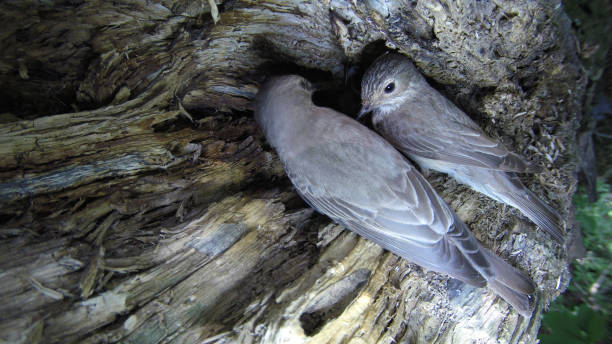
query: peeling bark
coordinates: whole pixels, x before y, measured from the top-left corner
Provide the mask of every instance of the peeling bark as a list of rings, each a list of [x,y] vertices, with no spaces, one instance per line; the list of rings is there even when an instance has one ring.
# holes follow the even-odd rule
[[[365,67],[384,45],[408,55],[437,88],[470,114],[490,135],[500,138],[510,149],[544,165],[541,175],[524,175],[523,181],[564,215],[573,228],[572,197],[576,187],[576,134],[585,84],[574,37],[560,1],[453,2],[449,1],[216,1],[217,19],[212,1],[61,1],[39,2],[5,1],[0,4],[0,95],[0,317],[0,341],[23,343],[214,343],[313,342],[317,343],[466,342],[535,343],[542,312],[568,285],[567,253],[516,211],[488,199],[437,173],[427,178],[485,245],[531,276],[538,286],[538,308],[531,319],[520,318],[507,304],[485,289],[476,289],[415,266],[315,214],[296,196],[275,154],[265,142],[253,120],[251,100],[267,73],[298,72],[342,86],[349,66]]]

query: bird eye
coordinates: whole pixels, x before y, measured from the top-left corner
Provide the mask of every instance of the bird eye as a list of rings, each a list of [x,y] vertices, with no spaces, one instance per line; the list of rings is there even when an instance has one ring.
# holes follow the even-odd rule
[[[395,88],[395,84],[396,83],[392,82],[390,83],[385,87],[384,91],[385,93],[389,93],[393,92],[393,91]]]

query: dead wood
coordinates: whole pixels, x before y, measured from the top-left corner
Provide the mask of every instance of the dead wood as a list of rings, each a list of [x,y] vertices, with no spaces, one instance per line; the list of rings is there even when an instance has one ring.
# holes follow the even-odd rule
[[[565,251],[542,233],[530,230],[534,225],[514,210],[494,202],[439,174],[429,175],[430,181],[487,246],[531,276],[538,286],[538,308],[531,319],[521,319],[507,304],[485,289],[475,289],[410,264],[313,213],[294,192],[274,152],[266,144],[253,120],[251,101],[266,74],[293,71],[342,86],[348,66],[365,66],[385,46],[408,55],[437,88],[468,112],[490,135],[500,138],[508,147],[545,167],[541,174],[523,176],[524,183],[558,209],[573,227],[572,197],[576,187],[576,132],[585,82],[577,55],[577,45],[560,1],[313,1],[72,1],[5,1],[0,4],[0,97],[0,221],[0,341],[15,343],[203,343],[250,342],[379,343],[535,342],[542,312],[570,283]]]

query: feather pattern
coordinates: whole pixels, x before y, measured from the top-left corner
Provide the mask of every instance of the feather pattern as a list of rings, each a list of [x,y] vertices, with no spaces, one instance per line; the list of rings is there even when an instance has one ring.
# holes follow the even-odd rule
[[[424,168],[432,169],[451,175],[459,181],[496,200],[517,208],[557,241],[563,243],[565,238],[565,223],[559,214],[523,185],[515,172],[536,172],[540,169],[516,154],[509,151],[500,143],[487,136],[467,115],[441,94],[430,86],[407,58],[398,54],[385,54],[375,61],[365,74],[362,83],[362,100],[366,109],[374,111],[372,119],[375,129],[393,145]],[[392,82],[394,86],[393,92],[387,93],[382,90]],[[398,104],[393,111],[388,111],[386,103]]]
[[[532,309],[531,295],[535,290],[528,277],[491,253],[478,242],[469,229],[454,213],[419,172],[406,159],[381,137],[356,121],[333,110],[315,106],[310,99],[310,92],[305,92],[299,77],[292,76],[274,79],[262,87],[257,97],[256,118],[269,141],[277,150],[288,176],[300,195],[310,206],[360,235],[409,260],[424,267],[456,278],[479,287],[486,285],[503,297],[523,315],[530,316]]]

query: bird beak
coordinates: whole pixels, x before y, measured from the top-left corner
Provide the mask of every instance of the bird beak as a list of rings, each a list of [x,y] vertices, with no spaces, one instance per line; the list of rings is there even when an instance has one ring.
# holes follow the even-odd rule
[[[357,119],[361,119],[367,114],[371,111],[371,107],[369,105],[365,104],[364,104],[361,109],[357,117]]]

